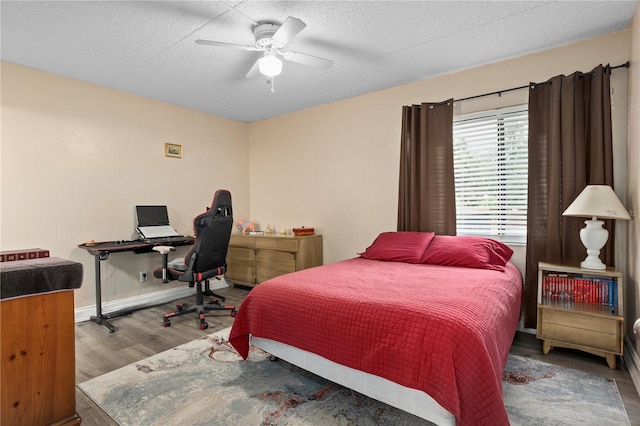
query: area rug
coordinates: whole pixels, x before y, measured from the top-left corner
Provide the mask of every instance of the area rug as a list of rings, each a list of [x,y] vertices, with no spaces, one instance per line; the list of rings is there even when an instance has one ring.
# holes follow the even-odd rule
[[[180,424],[189,425],[426,425],[430,423],[410,414],[342,387],[282,361],[271,362],[267,353],[252,347],[248,362],[242,361],[227,340],[228,328],[87,381],[77,386],[120,425],[130,426]],[[615,381],[566,368],[509,354],[503,378],[504,399],[511,425],[630,425],[618,391]]]

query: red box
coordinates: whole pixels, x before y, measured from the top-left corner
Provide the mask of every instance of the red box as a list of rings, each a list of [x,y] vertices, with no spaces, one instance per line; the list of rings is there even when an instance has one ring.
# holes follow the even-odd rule
[[[292,230],[295,236],[299,236],[314,235],[314,228],[293,228]]]

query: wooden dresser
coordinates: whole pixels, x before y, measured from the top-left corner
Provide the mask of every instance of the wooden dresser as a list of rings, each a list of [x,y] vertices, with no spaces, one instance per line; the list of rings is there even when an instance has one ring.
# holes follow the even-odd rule
[[[300,236],[280,236],[232,234],[227,255],[227,271],[224,276],[235,284],[252,287],[268,279],[284,274],[322,265],[323,261],[322,235]]]
[[[0,289],[1,349],[2,362],[0,376],[0,424],[13,426],[26,425],[54,425],[77,426],[82,422],[76,412],[75,363],[74,289],[81,287],[83,274],[82,264],[53,257],[43,259],[23,260],[0,263]]]

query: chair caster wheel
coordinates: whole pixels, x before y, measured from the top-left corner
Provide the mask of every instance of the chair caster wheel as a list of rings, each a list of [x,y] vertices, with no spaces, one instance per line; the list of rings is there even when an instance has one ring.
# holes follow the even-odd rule
[[[206,330],[208,327],[209,326],[207,322],[203,322],[205,323],[200,323],[199,328],[202,330]]]
[[[163,327],[167,327],[171,326],[171,323],[169,319],[165,319],[163,322]]]

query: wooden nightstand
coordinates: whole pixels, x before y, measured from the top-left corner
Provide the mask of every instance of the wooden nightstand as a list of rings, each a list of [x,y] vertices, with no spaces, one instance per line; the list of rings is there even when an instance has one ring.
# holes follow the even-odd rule
[[[611,268],[604,270],[594,270],[577,267],[545,263],[540,262],[538,266],[537,325],[537,338],[542,340],[542,350],[545,355],[554,347],[573,348],[604,357],[611,369],[616,369],[616,355],[623,355],[624,317],[623,308],[624,304],[623,277],[621,273]]]

